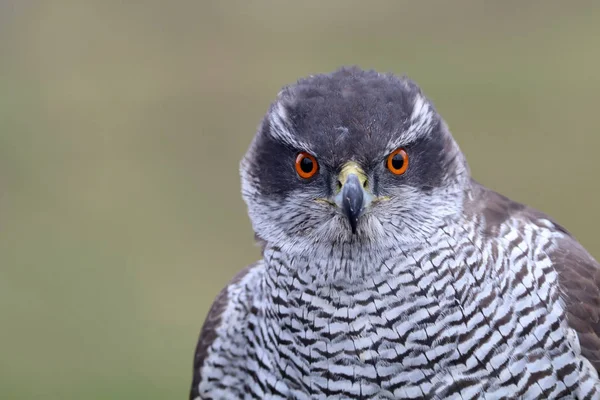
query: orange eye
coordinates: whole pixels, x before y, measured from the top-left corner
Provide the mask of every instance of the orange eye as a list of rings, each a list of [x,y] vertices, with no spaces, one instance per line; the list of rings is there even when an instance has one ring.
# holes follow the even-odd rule
[[[407,152],[403,148],[399,148],[393,152],[388,156],[386,164],[388,169],[395,175],[401,175],[405,173],[407,169],[409,164],[409,160]]]
[[[296,171],[301,178],[308,179],[314,176],[318,170],[318,164],[316,158],[308,153],[304,152],[300,152],[296,158],[295,165]]]

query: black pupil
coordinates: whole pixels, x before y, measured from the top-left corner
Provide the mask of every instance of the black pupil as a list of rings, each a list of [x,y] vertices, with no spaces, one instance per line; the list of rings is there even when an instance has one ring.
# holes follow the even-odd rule
[[[300,167],[303,172],[308,173],[312,172],[313,170],[313,162],[309,157],[305,157],[301,160],[300,165]]]
[[[399,170],[403,167],[404,163],[404,158],[401,154],[397,154],[393,156],[392,161],[392,165],[394,169]]]

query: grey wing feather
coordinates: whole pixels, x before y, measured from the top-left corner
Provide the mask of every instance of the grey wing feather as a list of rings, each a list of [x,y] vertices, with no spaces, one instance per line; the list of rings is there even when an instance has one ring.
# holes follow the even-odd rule
[[[563,298],[566,304],[568,324],[578,333],[582,354],[593,366],[600,373],[600,265],[573,237],[569,236],[560,243],[558,248],[551,256],[556,269],[559,274],[559,282]]]
[[[240,281],[256,264],[253,264],[240,271],[216,297],[210,309],[202,327],[196,348],[193,365],[193,373],[192,384],[189,398],[191,400],[199,398],[199,385],[201,381],[201,371],[205,360],[208,355],[211,346],[217,337],[217,331],[222,321],[222,315],[226,308],[229,300],[228,295],[228,290],[231,285]]]

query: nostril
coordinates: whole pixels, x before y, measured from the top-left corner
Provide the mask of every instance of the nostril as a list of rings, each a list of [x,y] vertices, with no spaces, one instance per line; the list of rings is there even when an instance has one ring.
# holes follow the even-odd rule
[[[341,181],[338,180],[337,183],[336,188],[337,186],[337,190],[338,192],[341,191],[342,187],[342,185]]]
[[[368,184],[368,182],[366,179],[364,180],[362,185],[364,189],[366,189]]]

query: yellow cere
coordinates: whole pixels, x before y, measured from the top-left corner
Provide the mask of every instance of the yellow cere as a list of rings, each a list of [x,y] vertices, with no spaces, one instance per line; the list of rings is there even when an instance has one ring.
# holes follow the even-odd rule
[[[347,180],[349,175],[353,174],[357,176],[362,186],[364,186],[367,179],[366,175],[362,169],[357,163],[353,162],[348,162],[343,166],[341,171],[338,177],[339,182],[343,185],[345,184]]]

